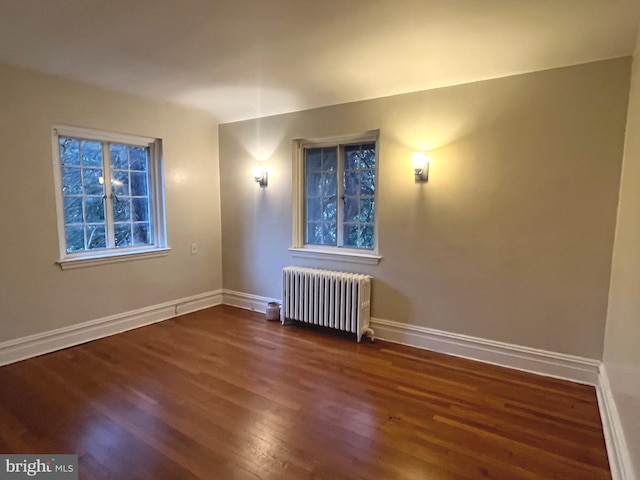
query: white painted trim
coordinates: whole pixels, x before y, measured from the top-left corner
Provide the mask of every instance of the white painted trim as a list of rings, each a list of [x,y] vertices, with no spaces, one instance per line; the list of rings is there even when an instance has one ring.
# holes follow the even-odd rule
[[[67,270],[100,265],[124,262],[149,258],[163,257],[169,255],[171,248],[155,248],[150,250],[146,250],[123,252],[114,252],[110,250],[108,254],[92,257],[76,258],[64,260],[57,262],[60,266],[62,270]]]
[[[354,134],[347,134],[328,137],[312,138],[305,138],[293,140],[303,147],[329,147],[337,145],[342,145],[374,142],[379,138],[380,132],[379,128],[365,132]]]
[[[316,249],[307,247],[297,248],[292,247],[288,249],[292,254],[293,257],[306,258],[320,260],[329,260],[347,263],[353,263],[371,265],[377,265],[382,257],[378,255],[355,252],[348,250],[343,250],[335,247],[331,250]]]
[[[152,306],[97,319],[69,326],[0,343],[0,366],[4,365],[87,342],[147,325],[168,319],[198,310],[222,304],[222,290],[217,290],[175,300]]]
[[[240,292],[224,289],[222,295],[222,304],[233,306],[235,307],[262,313],[266,313],[267,304],[270,302],[276,302],[280,304],[282,300]]]
[[[453,333],[381,319],[371,318],[371,327],[375,332],[375,338],[478,361],[589,385],[598,385],[598,375],[601,361],[547,351],[475,337]],[[223,303],[229,305],[250,310],[265,312],[267,303],[273,301],[281,303],[281,300],[233,291],[223,290]]]
[[[214,291],[192,296],[179,300],[175,304],[175,316],[184,315],[215,306],[222,305],[222,288]]]
[[[625,439],[619,414],[615,402],[606,369],[606,365],[602,364],[600,372],[600,385],[596,389],[598,397],[598,401],[609,461],[612,478],[612,480],[638,480],[634,473],[631,458],[631,454]]]
[[[600,361],[591,359],[542,350],[475,337],[453,333],[381,319],[371,318],[371,325],[377,338],[389,341],[492,364],[589,385],[597,386]]]
[[[71,137],[89,140],[94,140],[102,142],[119,143],[125,143],[131,145],[143,147],[148,147],[158,140],[156,138],[130,134],[113,132],[96,129],[60,124],[54,124],[52,127],[53,135],[58,136]]]

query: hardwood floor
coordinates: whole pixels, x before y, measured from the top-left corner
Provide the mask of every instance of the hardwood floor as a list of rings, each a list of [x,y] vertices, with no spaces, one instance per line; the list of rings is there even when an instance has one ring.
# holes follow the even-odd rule
[[[289,479],[294,480],[417,479],[610,479],[609,470],[594,388],[383,342],[357,344],[354,339],[264,320],[264,315],[221,306],[0,368],[0,453],[78,453],[81,479]]]

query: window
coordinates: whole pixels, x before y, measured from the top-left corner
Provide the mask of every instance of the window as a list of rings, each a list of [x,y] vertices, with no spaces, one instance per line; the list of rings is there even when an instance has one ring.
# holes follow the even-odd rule
[[[61,258],[59,263],[65,268],[124,260],[132,256],[166,253],[161,153],[161,141],[156,139],[109,133],[85,129],[58,126],[53,128],[54,148],[54,158]]]
[[[377,145],[378,131],[359,136],[317,140],[298,140],[296,166],[297,188],[294,206],[294,255],[322,258],[332,255],[342,255],[360,263],[377,263],[377,233],[375,212],[377,175]]]

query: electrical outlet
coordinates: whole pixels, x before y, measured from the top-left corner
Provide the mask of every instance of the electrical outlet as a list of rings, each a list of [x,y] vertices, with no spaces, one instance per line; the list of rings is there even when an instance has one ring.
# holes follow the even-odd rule
[[[191,253],[192,255],[196,255],[197,253],[197,245],[196,243],[192,243],[191,246]]]

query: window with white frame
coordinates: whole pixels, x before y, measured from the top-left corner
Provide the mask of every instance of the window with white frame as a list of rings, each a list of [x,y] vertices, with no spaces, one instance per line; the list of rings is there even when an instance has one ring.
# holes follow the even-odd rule
[[[323,254],[350,255],[359,258],[368,257],[377,258],[376,200],[378,132],[374,131],[363,135],[328,139],[298,141],[296,165],[297,169],[297,189],[294,210],[294,245],[292,249],[298,253],[311,252]]]
[[[111,133],[73,127],[56,126],[53,130],[56,189],[61,257],[60,262],[62,266],[80,266],[79,262],[89,260],[92,265],[101,259],[127,258],[131,255],[163,252],[167,250],[164,216],[164,205],[162,175],[161,139]]]

